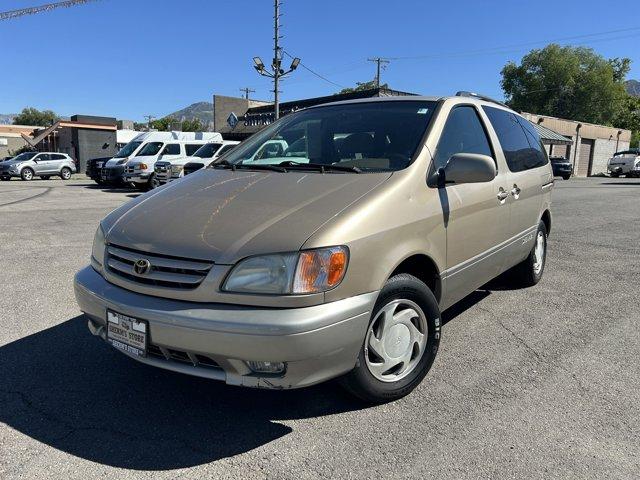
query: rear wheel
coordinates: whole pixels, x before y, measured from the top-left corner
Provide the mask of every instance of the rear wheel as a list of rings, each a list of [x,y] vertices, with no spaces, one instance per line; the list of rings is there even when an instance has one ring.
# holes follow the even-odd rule
[[[27,167],[25,167],[21,172],[21,179],[24,181],[30,181],[32,180],[34,176],[34,172],[31,168]]]
[[[516,282],[523,287],[528,287],[537,284],[542,278],[546,261],[547,245],[547,232],[545,224],[541,221],[537,230],[534,245],[528,257],[522,262],[513,268],[512,272],[515,277]]]
[[[425,284],[415,277],[407,274],[400,274],[389,279],[381,291],[373,311],[364,342],[359,354],[356,366],[353,370],[341,379],[342,385],[353,394],[366,402],[381,403],[395,400],[405,396],[418,386],[431,367],[436,356],[440,340],[440,330],[441,324],[439,307],[433,294]]]
[[[67,167],[63,167],[60,173],[60,177],[64,180],[68,180],[70,179],[72,174],[71,169],[70,169]]]

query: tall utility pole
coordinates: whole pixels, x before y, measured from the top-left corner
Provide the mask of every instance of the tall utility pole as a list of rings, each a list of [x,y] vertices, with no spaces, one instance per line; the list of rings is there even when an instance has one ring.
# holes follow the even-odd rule
[[[300,58],[294,58],[288,71],[285,71],[281,68],[282,52],[278,41],[282,38],[279,33],[280,25],[280,12],[281,0],[274,0],[274,56],[271,67],[271,71],[267,71],[265,66],[260,57],[253,57],[254,66],[260,75],[267,76],[273,79],[274,83],[274,105],[275,121],[279,118],[280,114],[279,107],[279,80],[294,71],[300,63]]]
[[[389,64],[391,60],[384,58],[379,57],[375,57],[373,58],[368,58],[367,61],[373,62],[377,63],[377,71],[375,80],[376,84],[376,88],[380,88],[381,68],[383,69],[386,68],[385,65]]]
[[[249,94],[251,93],[255,93],[255,90],[252,89],[248,87],[246,87],[238,89],[245,94],[244,97],[244,98],[248,100],[249,98]]]

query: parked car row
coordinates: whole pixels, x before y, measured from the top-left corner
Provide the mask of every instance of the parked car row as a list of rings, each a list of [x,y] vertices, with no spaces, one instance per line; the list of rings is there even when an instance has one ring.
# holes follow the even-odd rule
[[[184,167],[191,163],[196,163],[200,169],[238,143],[222,140],[220,133],[210,132],[149,132],[140,134],[127,144],[112,158],[100,158],[89,161],[87,167],[87,175],[101,185],[129,185],[140,190],[148,190],[184,175]],[[197,170],[190,165],[189,172]]]
[[[76,164],[73,158],[64,153],[52,152],[24,152],[8,160],[0,162],[0,180],[7,181],[14,177],[20,178],[25,181],[29,181],[36,177],[46,180],[53,176],[58,176],[64,180],[70,179],[72,174],[76,172]]]

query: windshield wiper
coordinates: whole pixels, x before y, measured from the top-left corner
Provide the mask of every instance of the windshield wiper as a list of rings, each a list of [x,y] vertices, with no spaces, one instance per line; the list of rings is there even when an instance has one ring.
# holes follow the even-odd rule
[[[281,173],[286,173],[287,170],[281,166],[268,164],[245,164],[239,163],[237,164],[228,162],[227,160],[223,160],[213,164],[213,168],[221,168],[230,169],[235,172],[237,169],[254,170],[260,170],[273,171]]]
[[[361,173],[362,171],[359,167],[334,164],[305,163],[298,162],[294,161],[285,161],[278,164],[280,166],[285,166],[290,169],[302,169],[300,170],[308,169],[322,172],[323,173],[326,171],[339,171],[355,173]]]

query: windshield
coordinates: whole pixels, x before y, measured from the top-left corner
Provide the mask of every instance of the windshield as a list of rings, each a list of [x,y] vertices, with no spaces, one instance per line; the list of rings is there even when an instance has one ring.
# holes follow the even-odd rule
[[[163,142],[149,142],[140,150],[136,156],[153,156],[157,155],[163,146]]]
[[[224,163],[249,168],[253,165],[283,166],[288,170],[314,165],[338,167],[343,171],[394,171],[406,168],[410,163],[418,147],[433,113],[435,102],[425,101],[402,101],[354,103],[314,108],[290,114],[240,145],[224,157]],[[218,162],[211,165],[214,169]]]
[[[123,158],[131,156],[134,152],[142,143],[141,141],[131,141],[122,148],[114,157],[115,158]]]
[[[39,152],[24,152],[15,157],[10,160],[15,161],[23,161],[28,160],[34,157]]]
[[[205,158],[212,158],[219,148],[220,148],[221,144],[213,143],[209,143],[204,145],[196,151],[193,155],[194,157]]]

